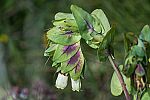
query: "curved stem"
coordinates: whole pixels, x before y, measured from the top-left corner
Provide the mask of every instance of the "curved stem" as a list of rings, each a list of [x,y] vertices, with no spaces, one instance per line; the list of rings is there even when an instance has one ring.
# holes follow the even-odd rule
[[[112,57],[110,53],[108,56],[108,58],[112,66],[115,71],[120,82],[125,95],[126,99],[126,100],[130,100],[130,96],[127,90],[126,85],[120,72]]]

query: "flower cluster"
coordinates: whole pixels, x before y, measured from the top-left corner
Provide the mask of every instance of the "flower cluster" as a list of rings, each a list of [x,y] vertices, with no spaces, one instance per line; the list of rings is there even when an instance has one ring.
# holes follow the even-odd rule
[[[72,5],[71,8],[72,14],[66,13],[58,13],[55,15],[55,19],[53,22],[54,27],[50,29],[47,33],[47,37],[49,41],[49,44],[47,49],[44,54],[44,56],[48,56],[51,57],[53,62],[52,67],[56,67],[57,68],[58,76],[56,80],[56,87],[62,89],[64,89],[67,85],[68,78],[70,75],[72,86],[72,90],[75,91],[79,91],[81,87],[81,79],[80,79],[82,75],[84,64],[84,59],[80,44],[80,39],[83,38],[89,46],[95,49],[99,48],[99,44],[103,42],[103,39],[106,34],[107,36],[108,31],[111,30],[109,23],[104,13],[101,9],[97,9],[95,10],[90,14],[81,8],[74,5]],[[108,43],[106,42],[108,38],[105,38],[104,42],[106,45],[101,46],[105,48]],[[112,33],[108,32],[110,33],[109,35]]]
[[[54,27],[47,32],[47,36],[49,40],[49,46],[44,55],[47,56],[53,56],[52,58],[53,62],[52,66],[57,68],[58,75],[55,86],[60,89],[64,89],[67,85],[68,78],[70,75],[72,86],[72,90],[75,91],[80,91],[81,85],[81,78],[80,80],[83,71],[84,63],[84,58],[81,49],[80,45],[80,41],[81,37],[76,23],[74,18],[72,14],[64,13],[58,13],[55,15],[55,19],[53,22]]]

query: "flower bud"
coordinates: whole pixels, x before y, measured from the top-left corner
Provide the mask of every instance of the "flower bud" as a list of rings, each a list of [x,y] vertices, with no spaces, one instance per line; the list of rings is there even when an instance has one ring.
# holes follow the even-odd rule
[[[68,76],[62,75],[64,74],[59,73],[57,78],[56,81],[55,87],[56,86],[58,88],[63,89],[67,86]]]
[[[141,76],[145,75],[145,71],[141,64],[137,64],[136,70],[135,71],[136,75]]]
[[[78,91],[79,93],[81,86],[81,80],[79,79],[75,81],[75,80],[71,78],[72,90],[74,91]]]

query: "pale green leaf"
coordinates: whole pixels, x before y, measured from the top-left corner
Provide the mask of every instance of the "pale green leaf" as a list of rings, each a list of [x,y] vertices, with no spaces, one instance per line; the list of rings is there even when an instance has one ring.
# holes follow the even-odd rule
[[[119,96],[120,94],[121,96],[122,90],[123,92],[122,87],[120,83],[116,73],[114,72],[112,76],[111,83],[111,93],[115,96]]]
[[[78,28],[75,20],[73,19],[67,19],[63,20],[57,20],[53,21],[53,25],[57,27],[60,27],[61,30],[66,30],[67,31],[72,30],[70,31],[77,32],[78,30]]]
[[[69,13],[64,13],[60,12],[55,15],[55,20],[70,19],[74,19],[74,16],[73,15]]]

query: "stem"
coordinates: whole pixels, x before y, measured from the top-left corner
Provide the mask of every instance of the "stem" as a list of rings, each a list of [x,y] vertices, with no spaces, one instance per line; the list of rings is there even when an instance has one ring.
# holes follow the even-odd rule
[[[130,96],[127,90],[126,85],[120,72],[112,57],[110,53],[108,56],[108,58],[112,66],[115,71],[120,82],[125,95],[126,99],[126,100],[130,100]]]

